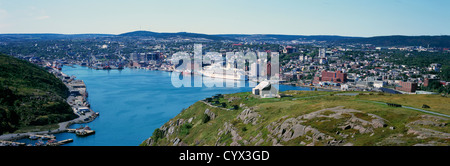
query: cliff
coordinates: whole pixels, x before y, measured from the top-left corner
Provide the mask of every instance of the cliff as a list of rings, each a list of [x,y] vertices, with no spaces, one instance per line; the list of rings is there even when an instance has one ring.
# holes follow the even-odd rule
[[[424,103],[431,107],[426,110],[443,114],[450,115],[450,98],[433,95],[397,95],[381,93],[365,93],[341,94],[346,92],[289,91],[285,91],[282,98],[263,99],[253,96],[250,92],[224,95],[217,95],[195,103],[159,128],[154,131],[152,136],[140,145],[172,146],[200,146],[204,145],[215,146],[276,146],[280,145],[303,146],[359,146],[400,145],[408,146],[417,145],[449,145],[450,131],[449,123],[450,118],[428,114],[415,110],[399,107],[391,107],[383,103],[390,102],[406,105],[419,109]]]

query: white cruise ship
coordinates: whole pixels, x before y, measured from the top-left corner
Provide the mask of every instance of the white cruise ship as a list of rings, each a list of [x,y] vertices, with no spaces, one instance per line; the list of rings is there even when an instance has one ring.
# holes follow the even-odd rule
[[[227,68],[222,67],[220,64],[212,64],[214,65],[204,67],[202,73],[205,76],[216,78],[230,79],[235,80],[248,80],[248,78],[245,74],[245,72],[243,69]]]

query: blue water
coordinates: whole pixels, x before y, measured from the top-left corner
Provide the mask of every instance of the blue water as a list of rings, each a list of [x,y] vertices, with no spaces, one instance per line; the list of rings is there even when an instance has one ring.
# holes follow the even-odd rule
[[[65,133],[55,134],[57,140],[62,140],[71,138],[75,141],[64,146],[137,146],[152,135],[153,131],[177,115],[183,108],[187,108],[194,103],[205,98],[219,93],[224,94],[251,91],[251,87],[237,87],[227,88],[223,87],[219,88],[215,87],[211,88],[203,87],[175,88],[171,82],[171,73],[162,71],[152,71],[140,69],[108,70],[96,70],[78,66],[72,67],[68,66],[64,66],[62,71],[68,75],[73,75],[85,82],[89,94],[88,101],[90,102],[92,110],[101,114],[95,121],[86,124],[97,132],[95,134],[85,137],[78,137],[72,133]],[[299,87],[280,85],[280,90],[310,90],[310,88]],[[75,128],[81,124],[75,124],[70,127]]]

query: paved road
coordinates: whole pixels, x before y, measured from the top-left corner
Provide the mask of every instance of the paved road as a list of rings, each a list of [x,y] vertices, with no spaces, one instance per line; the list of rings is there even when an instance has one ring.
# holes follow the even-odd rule
[[[30,135],[34,135],[39,134],[37,135],[49,134],[53,134],[58,133],[65,132],[71,124],[82,123],[87,123],[91,121],[84,121],[84,119],[88,118],[90,116],[95,113],[92,111],[90,112],[89,112],[84,115],[82,115],[75,119],[68,121],[59,123],[59,128],[54,130],[48,131],[30,132],[24,133],[20,133],[8,134],[0,135],[0,140],[15,140],[29,137]],[[94,120],[95,118],[91,120]]]

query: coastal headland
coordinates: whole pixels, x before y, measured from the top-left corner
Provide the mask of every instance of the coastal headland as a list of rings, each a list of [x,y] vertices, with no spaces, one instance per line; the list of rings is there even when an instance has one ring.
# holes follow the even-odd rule
[[[204,145],[215,146],[277,146],[281,145],[300,146],[390,146],[394,145],[409,146],[422,146],[426,145],[441,146],[449,145],[450,131],[448,125],[450,121],[449,98],[436,95],[404,95],[398,94],[355,92],[298,91],[284,91],[282,98],[260,98],[248,92],[231,94],[217,95],[195,103],[159,128],[154,131],[151,137],[144,141],[140,145],[173,146],[200,146]],[[394,103],[405,107],[395,107],[387,103]],[[430,108],[421,108],[425,103]]]

